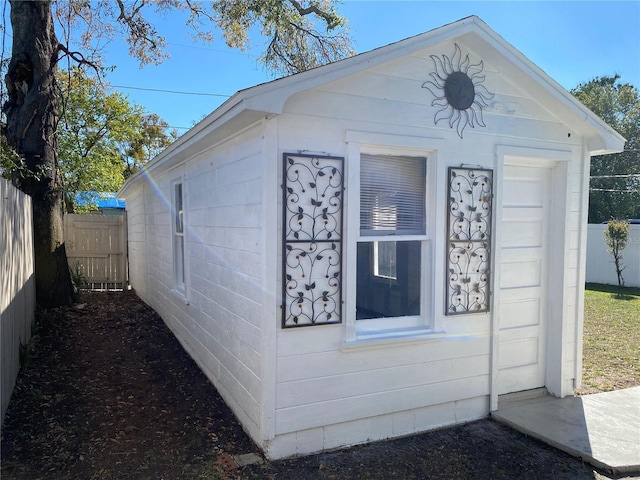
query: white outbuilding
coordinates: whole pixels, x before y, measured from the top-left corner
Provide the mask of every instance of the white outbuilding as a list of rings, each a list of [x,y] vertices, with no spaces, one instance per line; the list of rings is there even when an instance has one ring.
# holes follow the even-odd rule
[[[322,67],[239,91],[127,181],[119,195],[127,199],[130,283],[141,298],[156,310],[224,398],[251,437],[272,459],[393,437],[482,418],[497,409],[503,394],[537,389],[564,398],[581,383],[583,311],[590,156],[622,151],[625,140],[477,17],[470,17],[423,34]]]

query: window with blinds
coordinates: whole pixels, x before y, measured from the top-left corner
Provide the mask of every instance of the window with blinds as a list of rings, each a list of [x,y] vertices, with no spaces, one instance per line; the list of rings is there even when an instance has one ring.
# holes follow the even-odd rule
[[[361,156],[360,175],[360,235],[421,235],[425,233],[425,198],[426,158],[421,157],[363,155]]]
[[[357,245],[356,298],[356,320],[418,317],[421,313],[422,293],[425,282],[422,265],[423,243],[426,237],[426,158],[417,156],[368,155],[362,153],[360,161],[360,238]]]

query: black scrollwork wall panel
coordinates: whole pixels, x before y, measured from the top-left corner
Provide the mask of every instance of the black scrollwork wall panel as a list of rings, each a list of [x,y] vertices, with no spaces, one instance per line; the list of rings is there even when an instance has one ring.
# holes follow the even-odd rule
[[[489,170],[451,167],[449,169],[448,250],[447,315],[490,311],[490,256],[492,224],[493,172]]]
[[[283,315],[282,328],[338,323],[342,322],[341,307],[342,263],[342,227],[343,179],[343,158],[297,154],[283,154]]]

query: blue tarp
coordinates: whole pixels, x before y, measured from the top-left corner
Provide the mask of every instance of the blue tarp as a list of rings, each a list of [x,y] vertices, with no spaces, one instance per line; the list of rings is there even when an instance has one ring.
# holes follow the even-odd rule
[[[88,203],[96,204],[99,209],[120,209],[124,210],[126,206],[126,201],[122,199],[118,199],[115,192],[79,192],[76,201],[78,205],[85,205]]]

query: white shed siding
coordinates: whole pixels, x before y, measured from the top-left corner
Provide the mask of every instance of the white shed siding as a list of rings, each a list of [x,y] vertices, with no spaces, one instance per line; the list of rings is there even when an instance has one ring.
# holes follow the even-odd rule
[[[523,306],[516,304],[501,308],[510,298],[508,278],[520,280],[523,266],[517,253],[502,247],[520,233],[516,224],[501,224],[507,191],[518,209],[521,202],[516,172],[543,170],[550,194],[542,204],[546,231],[537,263],[546,265],[536,279],[539,331],[535,369],[535,386],[543,384],[554,394],[565,396],[580,382],[586,210],[589,152],[622,149],[622,139],[579,105],[553,81],[485,26],[475,17],[351,59],[239,92],[160,156],[148,170],[150,182],[139,176],[123,188],[129,191],[132,249],[139,258],[132,262],[134,287],[159,313],[216,386],[255,441],[273,458],[391,437],[479,418],[497,408],[500,367],[519,355],[499,351],[513,333]],[[355,322],[359,231],[359,163],[361,154],[427,157],[426,232],[411,240],[422,243],[421,318],[409,316],[404,332],[393,325],[366,338],[362,322]],[[342,249],[342,324],[289,328],[280,327],[283,247],[282,190],[282,153],[344,157],[344,179]],[[463,165],[493,170],[493,220],[491,262],[491,307],[490,312],[445,316],[450,248],[447,244],[448,168]],[[447,119],[434,124],[441,106],[431,106],[435,95],[423,86],[437,69],[433,58],[445,61],[448,70],[469,70],[477,92],[485,87],[494,94],[482,112],[486,126],[467,124],[462,135]],[[186,296],[173,291],[171,181],[182,178],[185,210]],[[514,373],[504,392],[531,387]],[[367,325],[383,324],[387,319],[377,319]]]
[[[568,260],[566,264],[567,270],[567,279],[565,287],[565,308],[566,328],[562,361],[564,365],[562,391],[565,395],[572,393],[574,388],[579,387],[581,382],[582,358],[582,332],[584,320],[583,302],[586,267],[586,229],[588,212],[589,180],[589,162],[584,153],[576,151],[568,167],[568,214],[572,219],[567,225],[567,242]]]
[[[141,298],[146,298],[147,277],[146,234],[145,213],[143,187],[139,187],[137,196],[132,196],[127,202],[128,253],[129,283],[133,285]]]
[[[375,416],[322,427],[299,431],[281,435],[269,444],[269,455],[276,459],[285,456],[310,454],[322,449],[333,449],[341,446],[358,444],[364,441],[373,441],[385,439],[391,436],[401,436],[422,430],[426,424],[430,429],[474,420],[486,414],[488,407],[487,396],[483,396],[470,399],[448,402],[401,412]]]
[[[136,259],[133,264],[132,284],[142,298],[159,313],[189,353],[212,381],[254,438],[260,439],[262,383],[261,379],[262,268],[263,257],[262,180],[264,165],[261,130],[255,129],[190,159],[186,163],[153,179],[152,183],[145,185],[144,193],[127,197],[128,208],[132,210],[130,229]],[[171,228],[171,181],[182,177],[185,212],[186,299],[174,291]],[[154,258],[146,266],[147,276],[145,280],[144,253],[149,258]],[[142,211],[146,220],[146,232],[143,226]]]
[[[278,402],[276,433],[284,433],[423,407],[427,405],[449,402],[459,399],[488,395],[489,375],[488,343],[486,339],[462,341],[455,348],[450,341],[428,343],[422,342],[412,345],[381,345],[376,348],[351,352],[329,351],[278,358],[277,402]],[[431,425],[420,425],[423,430]]]
[[[442,121],[434,126],[433,118],[439,107],[431,107],[433,95],[421,85],[430,78],[427,73],[434,68],[430,55],[441,56],[443,52],[453,52],[453,44],[424,50],[357,74],[326,84],[314,91],[313,95],[295,96],[286,106],[286,112],[334,119],[340,121],[367,121],[370,127],[387,129],[396,127],[418,135],[450,137],[451,130],[447,122]],[[500,71],[485,62],[483,74],[487,76],[483,83],[495,94],[484,114],[486,128],[465,128],[465,135],[478,134],[496,134],[521,139],[526,138],[542,140],[548,145],[552,143],[565,144],[568,139],[568,128],[526,93],[527,85],[516,86]],[[471,46],[463,44],[462,49],[474,56]],[[570,143],[576,144],[576,138],[570,138]],[[424,126],[430,126],[427,134]]]
[[[418,431],[486,415],[489,408],[491,315],[443,317],[444,300],[435,297],[431,314],[438,316],[446,334],[445,338],[383,343],[363,349],[344,348],[345,325],[327,326],[278,331],[276,390],[276,439],[270,446],[270,455],[278,457],[278,449],[297,448],[299,453]],[[568,240],[580,235],[581,198],[584,193],[581,179],[582,141],[577,135],[569,136],[567,128],[521,89],[510,83],[496,69],[485,63],[486,83],[496,95],[491,107],[485,112],[486,128],[466,128],[462,142],[444,121],[433,129],[434,107],[430,106],[432,95],[422,87],[431,55],[454,48],[441,45],[436,51],[431,50],[325,85],[317,90],[295,96],[286,103],[286,113],[279,117],[280,151],[306,150],[345,156],[347,170],[351,162],[344,141],[347,130],[413,137],[442,137],[446,142],[437,144],[437,212],[446,211],[444,185],[446,165],[479,164],[487,168],[496,168],[495,145],[503,144],[532,148],[564,150],[570,164],[558,180],[566,183],[569,176],[567,226],[559,224],[558,238],[566,239],[566,246],[559,251],[568,269],[564,288],[575,297],[579,294],[578,242]],[[565,342],[573,347],[564,352],[563,382],[572,382],[575,377],[576,308],[572,305],[564,309],[559,302],[560,312],[554,321],[561,325]],[[444,239],[434,238],[435,282],[444,280]],[[559,208],[565,209],[565,198],[561,195],[554,200]],[[357,229],[357,219],[346,218],[346,225]],[[474,406],[460,413],[461,401]],[[442,236],[445,229],[438,223],[438,235]],[[438,416],[417,413],[437,411]],[[346,202],[350,199],[346,183]],[[341,434],[332,437],[333,430]]]
[[[156,296],[166,297],[169,290],[173,288],[172,283],[171,236],[171,221],[169,209],[171,194],[169,184],[163,185],[162,180],[158,178],[155,185],[144,186],[144,200],[146,220],[147,258],[155,260],[147,263],[147,302],[154,307],[156,311],[161,312],[154,304]]]

